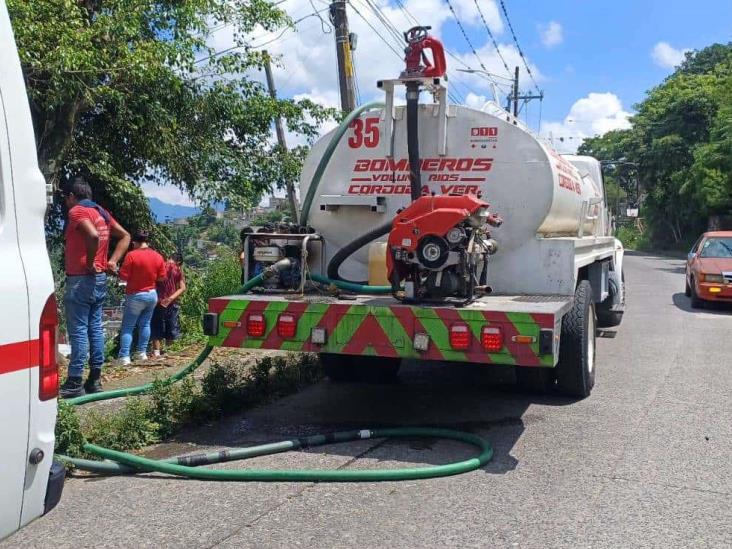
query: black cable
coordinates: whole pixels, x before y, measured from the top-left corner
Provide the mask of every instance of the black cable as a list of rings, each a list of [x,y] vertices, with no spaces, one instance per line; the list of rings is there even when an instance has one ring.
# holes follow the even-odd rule
[[[465,40],[474,55],[478,61],[481,67],[484,71],[489,72],[481,59],[478,54],[476,50],[468,36],[466,31],[463,25],[459,19],[454,9],[450,0],[445,0],[457,24],[458,25]]]
[[[376,29],[360,11],[356,7],[351,0],[349,0],[349,3],[356,13],[373,31],[395,54],[400,59],[402,59],[403,54],[394,48]]]
[[[491,40],[498,55],[501,60],[506,71],[509,76],[511,75],[511,71],[499,48],[498,44],[484,17],[484,15],[479,5],[477,0],[474,0],[477,9],[481,19]]]
[[[541,94],[541,91],[538,86],[519,44],[518,40],[512,25],[503,0],[500,0],[501,7],[505,17],[511,33],[519,54],[527,71],[527,72],[531,79],[537,92]]]

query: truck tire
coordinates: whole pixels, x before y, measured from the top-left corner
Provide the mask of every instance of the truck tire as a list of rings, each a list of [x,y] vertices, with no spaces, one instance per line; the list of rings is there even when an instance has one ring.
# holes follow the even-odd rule
[[[603,328],[615,327],[621,324],[623,317],[623,311],[617,311],[610,309],[613,305],[613,299],[611,295],[607,295],[609,296],[601,303],[596,306],[597,326]],[[619,284],[624,286],[624,272],[621,272],[620,282],[618,281],[616,276],[611,283],[616,286]],[[625,288],[617,288],[616,291],[622,291],[622,305],[625,301]],[[615,273],[611,273],[613,276]]]
[[[569,312],[563,317],[560,341],[559,363],[556,369],[557,379],[557,387],[560,393],[569,396],[584,398],[590,395],[595,379],[595,349],[596,321],[594,304],[592,300],[592,289],[589,282],[583,280],[578,284],[573,305]]]
[[[543,395],[551,392],[554,388],[556,380],[555,372],[553,368],[537,367],[525,367],[517,366],[515,370],[517,386],[520,391],[528,394]]]
[[[337,383],[346,382],[387,383],[395,381],[401,364],[401,358],[344,355],[328,353],[320,353],[320,360],[326,375],[330,380]]]
[[[623,317],[623,312],[619,311],[614,311],[603,308],[598,306],[597,311],[597,323],[598,327],[605,328],[615,327],[620,325],[622,321]]]

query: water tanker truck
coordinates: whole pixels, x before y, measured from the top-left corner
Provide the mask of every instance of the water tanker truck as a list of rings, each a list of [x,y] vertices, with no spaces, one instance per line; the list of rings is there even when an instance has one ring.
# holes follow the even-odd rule
[[[406,67],[399,78],[377,82],[385,95],[385,102],[366,105],[351,113],[340,126],[316,142],[304,164],[300,184],[301,208],[299,224],[247,234],[244,239],[243,284],[239,294],[212,299],[203,324],[213,346],[318,352],[328,376],[337,381],[384,379],[395,375],[403,359],[514,365],[518,383],[528,390],[584,397],[590,395],[595,379],[595,340],[597,328],[619,325],[624,310],[623,247],[613,236],[599,161],[587,156],[561,155],[493,101],[479,110],[448,103],[442,46],[421,27],[407,32]],[[395,92],[406,89],[406,105],[396,105]],[[420,96],[432,96],[432,102],[420,103]]]

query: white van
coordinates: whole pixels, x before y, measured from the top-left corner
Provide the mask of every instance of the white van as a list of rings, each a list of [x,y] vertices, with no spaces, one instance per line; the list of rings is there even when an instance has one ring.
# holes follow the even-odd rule
[[[65,472],[63,466],[53,460],[58,387],[58,369],[56,361],[56,334],[58,321],[51,266],[45,244],[44,221],[48,190],[37,163],[36,147],[28,101],[5,1],[0,0],[0,312],[0,466],[0,540],[46,512],[58,503],[62,491]]]

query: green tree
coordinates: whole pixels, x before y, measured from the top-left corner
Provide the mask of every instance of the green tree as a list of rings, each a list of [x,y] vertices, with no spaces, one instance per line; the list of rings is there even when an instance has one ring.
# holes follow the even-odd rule
[[[658,86],[649,91],[646,99],[636,106],[637,114],[631,119],[632,129],[608,133],[602,137],[585,140],[579,151],[607,160],[624,158],[637,164],[643,199],[642,214],[651,230],[652,239],[657,244],[679,245],[693,238],[706,227],[708,215],[729,213],[732,206],[731,157],[732,61],[732,43],[726,45],[716,44],[687,56],[681,66]]]
[[[284,117],[290,129],[312,138],[319,122],[332,114],[309,101],[273,100],[260,85],[246,76],[249,71],[261,68],[264,54],[247,44],[247,34],[259,27],[270,31],[290,23],[285,14],[266,0],[69,0],[8,0],[31,106],[41,169],[49,182],[56,185],[75,175],[84,174],[94,186],[96,198],[129,227],[150,227],[153,222],[138,183],[148,181],[172,183],[200,201],[223,201],[245,205],[255,204],[262,193],[269,190],[271,182],[284,181],[279,162],[270,161],[279,154],[270,141],[270,126],[274,116]],[[226,52],[215,52],[208,44],[212,29],[224,27],[233,35],[235,46]],[[282,166],[289,178],[292,166]]]

